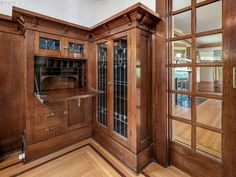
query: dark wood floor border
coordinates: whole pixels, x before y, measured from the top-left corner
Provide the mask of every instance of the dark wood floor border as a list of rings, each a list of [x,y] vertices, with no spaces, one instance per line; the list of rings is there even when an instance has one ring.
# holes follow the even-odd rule
[[[14,166],[18,164],[22,163],[22,161],[18,161],[18,162],[13,163],[1,168],[0,167],[0,171],[1,171]]]
[[[89,143],[84,145],[83,145],[79,147],[64,153],[53,158],[45,161],[46,162],[43,162],[32,167],[17,173],[11,176],[12,177],[16,177],[21,175],[34,169],[46,164],[59,158],[69,154],[78,150],[87,146],[91,147],[96,153],[112,167],[121,177],[127,177],[114,165],[113,165],[111,161],[107,158],[100,152]],[[16,164],[12,164],[11,166],[10,164],[8,168],[13,166],[16,165]],[[17,162],[17,165],[19,163],[20,163],[22,162]],[[5,167],[4,168],[5,170]]]
[[[100,156],[115,170],[121,177],[126,177],[113,163],[100,152],[90,144],[88,145]]]
[[[146,177],[150,177],[147,173],[143,171],[143,172],[140,173]]]

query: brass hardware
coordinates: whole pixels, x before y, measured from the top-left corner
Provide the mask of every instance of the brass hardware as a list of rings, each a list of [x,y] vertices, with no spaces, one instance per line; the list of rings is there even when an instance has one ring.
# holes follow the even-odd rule
[[[236,88],[236,67],[233,67],[233,88]]]
[[[54,113],[49,113],[48,115],[47,113],[46,119],[55,117],[56,114]]]
[[[50,128],[46,128],[45,131],[45,132],[49,132],[55,130],[55,127],[48,127]]]
[[[64,115],[67,115],[68,113],[68,111],[64,111]]]
[[[69,47],[68,45],[64,45],[64,49],[67,49],[68,51]]]
[[[81,103],[81,99],[79,97],[78,102],[78,107],[80,107]]]

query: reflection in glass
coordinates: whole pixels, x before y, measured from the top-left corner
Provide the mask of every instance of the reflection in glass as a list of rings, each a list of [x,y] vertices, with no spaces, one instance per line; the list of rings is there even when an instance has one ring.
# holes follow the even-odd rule
[[[209,5],[204,6],[197,8],[196,13],[197,19],[196,23],[197,27],[197,32],[201,32],[213,30],[217,29],[221,29],[222,27],[222,3],[221,1],[217,1],[217,2],[209,4]]]
[[[40,50],[41,49],[47,50],[60,51],[60,41],[58,40],[43,38],[40,37],[39,46]]]
[[[84,45],[82,44],[73,43],[69,43],[69,52],[78,53],[84,53]]]
[[[191,125],[184,123],[174,120],[172,120],[172,140],[177,142],[182,143],[186,145],[191,146]]]
[[[120,135],[126,138],[127,138],[127,124],[128,120],[127,113],[127,38],[119,38],[121,39],[114,40],[114,63],[113,61],[114,67],[114,117],[114,131]]]
[[[174,37],[182,36],[186,35],[191,34],[191,11],[186,11],[188,12],[184,12],[173,16],[172,19],[172,24],[173,28],[172,35]]]
[[[220,100],[204,98],[200,97],[196,97],[196,106],[197,104],[196,110],[197,122],[201,123],[217,128],[221,128],[222,112],[222,101]]]
[[[172,85],[173,87],[172,89],[174,90],[189,91],[191,90],[191,81],[192,71],[190,67],[176,67],[172,69],[173,77],[172,76],[173,81]]]
[[[178,117],[186,119],[191,120],[191,96],[179,94],[174,94],[173,92],[172,97],[172,116]]]
[[[222,60],[222,34],[218,34],[214,35],[206,36],[202,37],[198,37],[196,40],[197,44],[197,62],[221,62]]]
[[[201,128],[197,128],[196,133],[196,146],[197,150],[201,151],[202,152],[206,153],[210,155],[212,155],[218,158],[221,158],[221,143],[222,135],[219,133],[208,130]]]
[[[191,63],[191,39],[185,39],[187,40],[176,41],[172,42],[172,50],[173,48],[172,57],[173,55],[172,59],[172,62],[176,64],[181,63]]]
[[[191,6],[191,0],[180,0],[182,1],[178,0],[172,0],[172,5],[173,11],[174,11],[185,8],[186,7]]]
[[[196,87],[198,92],[202,92],[213,93],[221,94],[222,93],[223,85],[223,76],[222,67],[197,67],[196,70],[197,70],[196,77],[197,84]]]
[[[105,126],[107,126],[107,44],[105,43],[101,43],[103,44],[98,44],[98,90],[104,92],[104,94],[98,96],[98,122],[99,122]]]

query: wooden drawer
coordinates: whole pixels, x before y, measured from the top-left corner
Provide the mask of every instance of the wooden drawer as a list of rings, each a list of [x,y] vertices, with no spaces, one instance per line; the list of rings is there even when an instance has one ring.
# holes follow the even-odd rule
[[[35,131],[34,134],[34,141],[37,142],[44,141],[51,138],[61,135],[65,133],[65,127],[60,125],[55,125],[57,126],[49,126],[46,128],[39,130]]]
[[[34,112],[34,130],[36,131],[47,128],[49,126],[59,125],[64,126],[66,125],[67,118],[68,114],[68,110],[65,108],[63,109],[59,109],[61,110],[55,109],[43,109],[35,111]]]
[[[59,102],[44,104],[40,103],[36,98],[34,101],[34,111],[42,111],[46,110],[59,109],[67,109],[68,105],[68,102]]]

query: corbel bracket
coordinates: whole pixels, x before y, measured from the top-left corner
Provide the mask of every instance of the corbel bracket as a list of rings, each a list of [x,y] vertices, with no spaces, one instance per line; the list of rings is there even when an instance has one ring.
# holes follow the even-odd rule
[[[110,29],[108,25],[106,24],[103,25],[103,27],[108,31],[106,32],[110,33]]]
[[[33,17],[32,21],[32,25],[33,27],[37,27],[38,25],[38,18],[37,17]]]
[[[127,18],[129,22],[129,26],[130,25],[132,24],[132,20],[130,14],[126,14],[125,13],[124,18]]]
[[[17,31],[21,31],[24,35],[26,29],[25,28],[25,21],[23,17],[21,16],[19,17],[17,17],[17,23],[18,27]]]
[[[142,25],[143,25],[147,18],[148,18],[148,14],[144,14],[144,16],[143,14],[139,21],[139,24]]]
[[[69,32],[69,27],[70,26],[66,25],[64,27],[64,32],[65,34]]]

